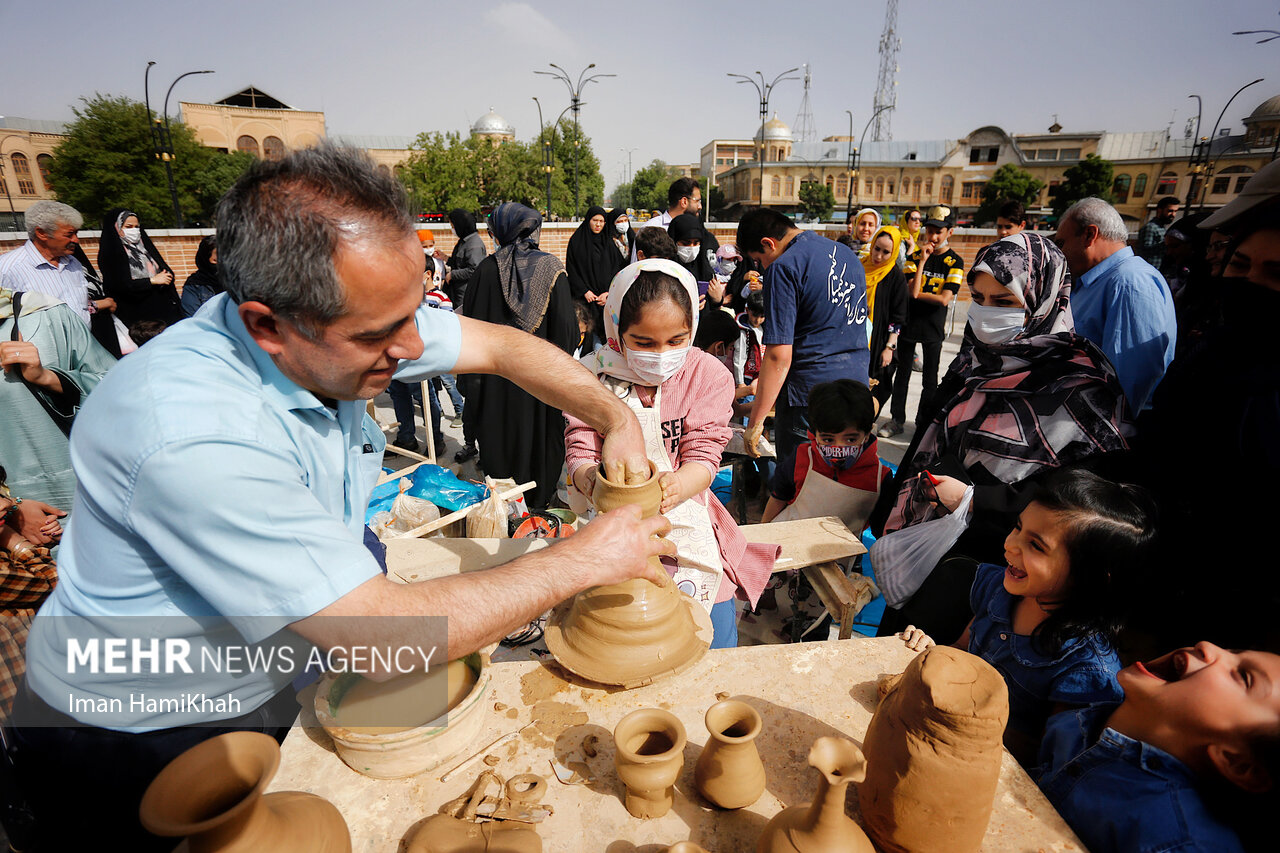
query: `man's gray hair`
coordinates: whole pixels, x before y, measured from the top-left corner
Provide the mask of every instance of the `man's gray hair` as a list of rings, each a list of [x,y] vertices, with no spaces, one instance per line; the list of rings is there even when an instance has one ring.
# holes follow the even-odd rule
[[[25,213],[25,220],[28,237],[34,239],[37,228],[50,236],[54,235],[60,225],[73,227],[78,231],[83,225],[83,217],[76,209],[64,203],[50,200],[41,200],[31,205]]]
[[[226,193],[217,207],[219,277],[235,302],[258,301],[295,324],[313,339],[346,311],[345,293],[334,266],[335,255],[344,243],[375,239],[391,246],[414,232],[402,184],[395,178],[380,171],[367,153],[326,143],[314,148],[298,150],[277,161],[257,161]]]
[[[1109,241],[1127,242],[1129,234],[1128,229],[1119,213],[1112,205],[1097,197],[1087,197],[1075,203],[1062,215],[1059,223],[1074,220],[1078,229],[1082,231],[1091,224],[1098,229],[1099,237]]]

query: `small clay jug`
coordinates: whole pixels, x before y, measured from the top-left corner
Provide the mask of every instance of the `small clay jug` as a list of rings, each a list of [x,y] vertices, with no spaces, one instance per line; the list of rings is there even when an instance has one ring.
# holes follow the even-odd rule
[[[725,809],[737,809],[753,804],[764,791],[766,783],[765,770],[754,741],[762,729],[762,719],[755,709],[740,700],[725,700],[715,704],[706,712],[705,721],[710,736],[695,766],[695,784],[700,793],[715,805]]]
[[[865,832],[844,812],[848,783],[863,780],[866,770],[866,762],[857,746],[846,738],[820,737],[814,743],[808,757],[809,764],[821,773],[817,794],[811,804],[790,807],[774,816],[765,827],[757,844],[757,853],[876,853]]]
[[[149,832],[166,837],[186,837],[189,853],[248,853],[268,850],[279,853],[351,853],[349,830],[337,808],[319,796],[301,792],[262,793],[280,765],[280,748],[273,737],[259,732],[237,731],[211,738],[185,751],[166,766],[149,785],[140,804],[140,821]]]
[[[641,819],[657,818],[667,813],[673,804],[674,784],[683,767],[683,751],[688,738],[681,721],[667,710],[648,708],[631,712],[620,721],[614,731],[616,752],[615,763],[618,775],[625,787],[625,806],[630,814]]]

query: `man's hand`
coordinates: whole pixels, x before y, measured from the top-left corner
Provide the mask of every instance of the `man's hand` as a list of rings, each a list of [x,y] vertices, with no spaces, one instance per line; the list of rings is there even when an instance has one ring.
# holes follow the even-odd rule
[[[649,479],[650,473],[649,463],[644,451],[644,437],[638,422],[628,409],[625,413],[632,416],[620,420],[610,428],[603,432],[602,464],[607,477],[614,483],[632,485],[643,483]]]
[[[62,389],[61,380],[58,375],[43,366],[38,349],[34,344],[24,341],[20,333],[17,341],[0,341],[0,367],[18,372],[26,382],[54,393],[61,393]]]
[[[922,269],[924,262],[936,251],[937,245],[930,241],[922,244],[920,249],[921,253],[921,261],[920,265]]]
[[[750,425],[745,429],[743,439],[745,449],[748,455],[753,458],[759,458],[760,454],[758,444],[763,432],[763,424],[758,424],[754,425]]]
[[[166,270],[163,270],[158,273],[150,277],[151,285],[162,286],[167,285],[172,283],[173,279],[172,273]]]
[[[12,527],[27,540],[38,545],[49,545],[59,540],[62,534],[62,527],[58,519],[67,516],[66,512],[40,501],[28,499],[15,505],[7,522]]]
[[[666,573],[648,563],[651,556],[676,556],[675,543],[663,537],[672,530],[670,522],[661,514],[642,521],[638,505],[627,505],[598,516],[580,528],[577,534],[555,547],[562,554],[572,549],[581,569],[587,573],[579,585],[583,588],[620,582],[640,577],[660,585],[668,584]]]

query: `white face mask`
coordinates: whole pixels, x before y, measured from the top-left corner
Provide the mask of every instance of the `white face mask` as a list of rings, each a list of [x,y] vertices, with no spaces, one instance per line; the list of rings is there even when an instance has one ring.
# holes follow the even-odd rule
[[[1020,307],[977,306],[972,304],[969,309],[968,318],[969,325],[978,340],[989,345],[996,345],[1006,343],[1016,337],[1024,328],[1027,312]]]
[[[725,261],[720,263],[720,274],[726,276],[731,276],[737,268],[737,263],[734,261]]]
[[[626,234],[630,227],[630,223],[626,220],[620,220],[615,222],[616,231],[620,234]]]
[[[625,354],[626,362],[631,369],[645,384],[655,386],[659,385],[676,374],[682,367],[691,348],[688,346],[659,353],[633,350],[627,347]]]
[[[122,236],[125,241],[129,243],[135,244],[139,242],[141,238],[141,231],[139,227],[135,227],[131,228],[122,228]]]
[[[694,245],[692,246],[677,246],[677,253],[679,258],[682,263],[689,263],[695,260],[700,250],[700,245]]]

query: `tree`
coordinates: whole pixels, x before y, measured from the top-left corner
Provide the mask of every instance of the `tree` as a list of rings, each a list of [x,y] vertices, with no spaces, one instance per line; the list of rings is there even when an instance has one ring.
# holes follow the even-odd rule
[[[1111,163],[1095,154],[1089,154],[1086,159],[1064,171],[1064,181],[1050,191],[1054,214],[1059,217],[1075,202],[1088,197],[1098,197],[1108,202],[1112,201],[1111,189],[1113,178],[1113,167]]]
[[[89,223],[97,223],[113,208],[124,207],[137,213],[145,228],[173,226],[173,207],[163,162],[154,156],[151,132],[145,105],[127,98],[96,95],[91,99],[82,99],[83,108],[72,108],[77,119],[69,126],[67,136],[56,150],[49,170],[60,200],[79,210]],[[174,155],[172,165],[180,208],[188,224],[211,224],[218,199],[254,159],[244,153],[225,154],[199,144],[193,131],[180,121],[170,121]]]
[[[800,186],[799,195],[800,207],[806,218],[813,220],[822,220],[828,218],[834,210],[835,198],[831,188],[824,183],[817,181],[803,181]]]
[[[1000,167],[983,189],[982,202],[975,215],[975,221],[980,225],[992,224],[997,217],[1000,209],[1007,201],[1019,201],[1026,207],[1034,205],[1045,184],[1011,162]]]
[[[647,165],[636,171],[630,183],[622,183],[615,189],[614,196],[620,203],[637,210],[666,210],[668,206],[667,201],[667,193],[670,183],[678,177],[678,172],[660,159],[655,159]]]

